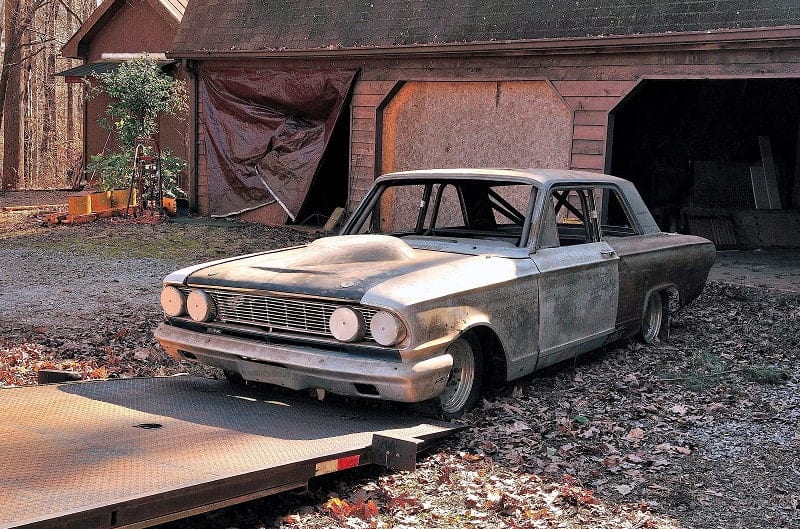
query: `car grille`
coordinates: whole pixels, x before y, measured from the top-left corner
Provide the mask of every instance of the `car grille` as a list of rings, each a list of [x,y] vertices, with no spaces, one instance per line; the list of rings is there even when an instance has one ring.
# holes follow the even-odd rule
[[[217,319],[223,322],[251,325],[277,330],[298,332],[333,337],[328,324],[332,313],[342,305],[311,300],[254,294],[235,291],[212,289],[202,289],[212,297],[216,305]],[[351,307],[360,311],[365,319],[366,331],[365,339],[371,340],[369,325],[377,310],[358,306]],[[184,293],[187,294],[192,289],[184,288]]]

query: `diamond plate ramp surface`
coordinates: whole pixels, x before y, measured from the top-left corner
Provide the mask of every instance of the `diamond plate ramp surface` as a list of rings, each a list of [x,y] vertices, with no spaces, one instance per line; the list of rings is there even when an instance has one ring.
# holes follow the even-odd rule
[[[0,529],[40,524],[43,528],[63,519],[66,527],[102,527],[119,526],[193,508],[226,497],[241,496],[272,487],[282,490],[304,485],[307,479],[300,467],[368,449],[374,434],[423,439],[440,437],[454,431],[452,426],[414,418],[320,403],[301,398],[235,388],[223,381],[185,377],[144,379],[126,379],[0,390]]]

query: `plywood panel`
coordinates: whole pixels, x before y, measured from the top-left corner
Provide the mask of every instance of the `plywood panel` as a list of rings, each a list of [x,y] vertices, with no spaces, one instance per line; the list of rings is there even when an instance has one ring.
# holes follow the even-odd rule
[[[503,82],[407,82],[384,110],[383,120],[381,172],[427,168],[480,167],[569,167],[572,131],[572,112],[546,81],[511,81]]]

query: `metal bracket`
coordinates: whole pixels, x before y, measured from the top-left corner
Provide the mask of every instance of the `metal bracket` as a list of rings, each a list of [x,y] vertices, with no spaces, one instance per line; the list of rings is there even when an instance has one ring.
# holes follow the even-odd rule
[[[415,470],[417,455],[420,446],[425,442],[416,438],[394,437],[378,434],[373,434],[371,449],[371,455],[372,463],[396,470]]]
[[[75,372],[62,370],[48,369],[40,369],[37,374],[37,380],[39,384],[45,384],[60,383],[83,380],[82,374]]]

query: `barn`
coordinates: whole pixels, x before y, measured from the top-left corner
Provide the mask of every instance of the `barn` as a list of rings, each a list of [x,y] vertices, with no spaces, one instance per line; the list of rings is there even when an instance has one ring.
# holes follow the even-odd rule
[[[84,60],[84,64],[58,73],[66,82],[81,83],[95,75],[115,70],[122,61],[138,56],[147,56],[159,61],[165,70],[180,76],[185,74],[175,68],[175,61],[166,59],[165,52],[170,49],[186,6],[186,0],[104,0],[62,48],[61,54],[65,57]],[[85,102],[83,114],[83,127],[84,135],[82,159],[84,168],[93,155],[112,152],[117,147],[111,134],[98,123],[99,119],[105,117],[105,110],[109,102],[106,96],[100,95]],[[186,158],[187,152],[186,138],[188,134],[187,119],[165,116],[160,119],[158,141],[162,149],[169,149],[173,154]],[[93,180],[92,175],[87,175],[87,179]]]
[[[374,0],[236,0],[192,0],[187,6],[168,57],[180,60],[191,81],[190,139],[191,199],[200,213],[268,223],[312,223],[327,217],[337,205],[351,210],[377,175],[390,171],[440,167],[558,167],[608,172],[634,181],[664,230],[694,233],[712,238],[719,247],[800,247],[800,3],[783,0],[627,0],[576,0],[571,2]]]

